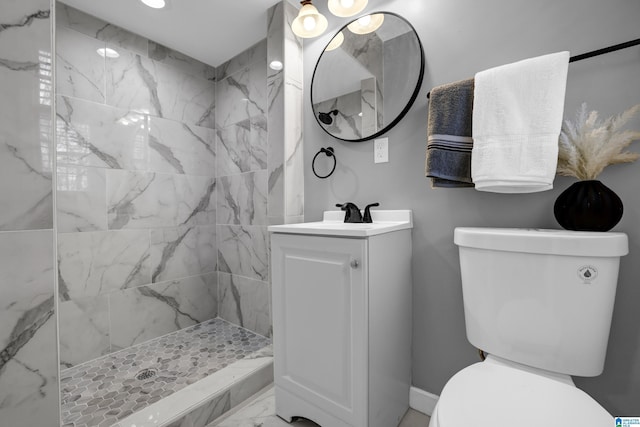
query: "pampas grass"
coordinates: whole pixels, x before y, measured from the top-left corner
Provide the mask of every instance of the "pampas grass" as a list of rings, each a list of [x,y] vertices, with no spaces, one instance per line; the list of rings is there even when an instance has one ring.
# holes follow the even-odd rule
[[[598,111],[592,111],[588,112],[586,103],[583,103],[577,113],[575,122],[564,120],[559,140],[559,150],[557,170],[557,174],[565,176],[572,176],[582,180],[593,180],[609,165],[633,162],[640,158],[640,154],[623,150],[636,140],[640,140],[640,131],[620,130],[628,121],[640,112],[640,104],[634,106],[617,116],[611,117],[602,122],[598,120]]]

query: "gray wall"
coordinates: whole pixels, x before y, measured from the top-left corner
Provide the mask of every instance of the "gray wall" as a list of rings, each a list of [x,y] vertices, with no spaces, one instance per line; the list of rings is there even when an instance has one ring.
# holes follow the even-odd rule
[[[426,55],[425,79],[418,99],[403,121],[389,133],[389,163],[373,164],[373,143],[348,144],[333,139],[322,131],[313,117],[309,101],[310,85],[315,62],[331,36],[346,21],[331,16],[321,1],[318,7],[330,20],[330,30],[319,39],[305,41],[305,94],[304,115],[306,182],[305,220],[319,220],[323,210],[331,209],[336,202],[353,201],[360,205],[376,201],[381,203],[381,209],[412,209],[414,214],[413,245],[414,310],[413,341],[413,384],[436,395],[454,373],[477,360],[476,352],[466,340],[457,250],[452,241],[454,226],[532,227],[559,228],[552,214],[554,199],[575,180],[558,177],[552,191],[526,195],[508,195],[483,193],[470,189],[433,190],[424,176],[424,166],[427,106],[426,94],[432,86],[473,76],[475,72],[525,58],[563,50],[576,54],[637,38],[640,2],[633,0],[598,1],[594,0],[540,1],[511,0],[478,2],[470,0],[437,1],[371,0],[367,11],[386,10],[406,16],[416,28],[423,43]],[[614,230],[629,233],[631,253],[622,260],[616,304],[605,370],[601,377],[577,379],[576,383],[614,414],[640,414],[640,309],[640,288],[637,283],[640,275],[640,194],[637,183],[640,178],[639,164],[612,166],[599,177],[620,195],[625,204],[625,216]],[[636,47],[570,65],[565,115],[570,118],[583,101],[607,117],[640,102],[640,48]],[[327,180],[319,180],[311,174],[311,159],[321,146],[335,147],[338,164],[335,174]],[[635,120],[632,127],[640,128],[640,120]]]

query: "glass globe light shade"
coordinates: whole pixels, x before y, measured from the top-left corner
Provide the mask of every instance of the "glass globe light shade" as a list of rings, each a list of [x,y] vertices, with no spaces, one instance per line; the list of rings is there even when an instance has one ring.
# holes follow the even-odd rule
[[[327,46],[324,51],[331,51],[336,49],[341,46],[344,40],[344,35],[342,31],[335,36]]]
[[[350,17],[362,12],[367,5],[369,0],[328,0],[328,7],[331,13],[336,16],[341,17]]]
[[[318,36],[326,30],[328,26],[328,20],[313,6],[309,0],[306,0],[301,2],[303,6],[300,10],[298,15],[291,24],[292,30],[297,37],[306,38],[310,38]]]
[[[383,24],[384,20],[384,15],[379,13],[379,14],[366,15],[358,19],[347,26],[348,29],[353,33],[362,35],[371,33],[377,30]]]

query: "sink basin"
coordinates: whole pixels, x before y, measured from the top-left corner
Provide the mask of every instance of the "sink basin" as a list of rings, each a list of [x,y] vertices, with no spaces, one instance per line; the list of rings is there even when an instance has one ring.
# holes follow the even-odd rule
[[[325,211],[323,217],[323,221],[269,226],[268,231],[275,233],[304,234],[316,235],[358,237],[366,237],[390,232],[398,230],[412,228],[412,212],[409,210],[372,210],[371,212],[373,223],[344,223],[344,211]]]

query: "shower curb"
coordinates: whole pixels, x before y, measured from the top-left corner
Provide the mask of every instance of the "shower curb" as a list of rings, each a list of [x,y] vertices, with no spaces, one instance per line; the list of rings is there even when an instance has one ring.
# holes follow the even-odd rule
[[[237,406],[254,394],[273,382],[273,359],[270,346],[267,351],[261,350],[252,358],[246,358],[236,362],[135,413],[113,425],[113,427],[204,427],[220,416]]]

